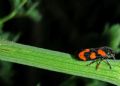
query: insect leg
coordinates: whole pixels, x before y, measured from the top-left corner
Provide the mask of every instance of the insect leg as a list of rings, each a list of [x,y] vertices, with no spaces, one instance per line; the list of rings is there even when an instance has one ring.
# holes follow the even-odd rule
[[[96,69],[97,70],[98,69],[100,64],[103,60],[104,59],[99,59],[99,62],[97,62]]]
[[[105,58],[105,63],[107,63],[107,64],[111,70],[111,68],[112,68],[108,60],[106,59]]]
[[[112,57],[115,61],[115,57],[112,53]]]
[[[86,65],[88,66],[96,62],[98,60],[94,60],[88,64]]]
[[[107,55],[108,58],[111,58],[112,56],[113,60],[115,60],[115,56],[111,54],[111,56],[109,56]]]

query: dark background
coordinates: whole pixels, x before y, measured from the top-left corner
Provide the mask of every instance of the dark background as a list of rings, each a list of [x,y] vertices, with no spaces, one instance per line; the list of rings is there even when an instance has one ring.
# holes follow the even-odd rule
[[[40,2],[40,3],[38,7],[38,10],[41,15],[42,13],[42,18],[39,22],[35,22],[30,18],[27,16],[16,17],[6,22],[3,28],[4,32],[10,32],[13,34],[20,32],[22,33],[20,37],[17,42],[28,45],[32,45],[35,46],[64,52],[68,53],[73,54],[79,49],[86,48],[106,46],[109,44],[109,39],[106,35],[102,35],[103,31],[104,33],[105,26],[108,22],[111,25],[115,24],[120,22],[120,0],[39,0],[32,0],[34,3],[35,1]],[[41,86],[58,86],[64,81],[68,79],[72,75],[68,75],[40,69],[30,67],[16,64],[14,64],[12,68],[13,71],[14,69],[14,75],[12,78],[12,86],[36,86],[37,83],[40,82]],[[10,13],[12,9],[12,5],[10,4],[10,0],[0,0],[0,18],[6,16]],[[84,78],[82,77],[76,77],[74,81],[77,84],[73,86],[88,86],[87,83],[93,82],[93,80]],[[3,82],[5,81],[1,81],[1,86],[11,86],[9,85],[5,85],[7,84]],[[107,83],[101,82],[99,83],[104,83],[104,86],[114,86],[112,85]],[[25,76],[20,76],[23,75]]]

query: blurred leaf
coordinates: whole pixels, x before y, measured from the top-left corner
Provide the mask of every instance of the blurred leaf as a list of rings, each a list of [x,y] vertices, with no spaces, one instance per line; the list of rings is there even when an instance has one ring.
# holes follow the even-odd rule
[[[16,1],[12,0],[11,3],[13,4],[14,3],[13,9],[16,9],[13,11],[17,13],[17,16],[28,16],[32,19],[37,22],[40,21],[40,20],[42,16],[39,12],[37,8],[39,3],[40,2],[33,2],[30,0],[20,0]],[[23,5],[23,3],[24,3],[27,2],[26,5],[26,9]]]
[[[108,35],[110,39],[109,42],[110,40],[109,45],[109,46],[118,51],[120,51],[119,49],[120,41],[120,24],[115,24],[111,26],[108,25],[110,24],[107,24],[105,29],[104,34]]]
[[[13,41],[17,41],[21,34],[20,33],[16,34],[13,34],[9,32],[5,32],[0,35],[0,39],[8,40]]]
[[[40,86],[39,82],[36,86]]]
[[[3,23],[0,23],[0,34],[3,32],[2,29],[4,25]]]
[[[86,86],[107,86],[107,83],[96,80],[91,81],[93,82],[88,82]]]
[[[11,78],[13,75],[13,70],[10,68],[12,68],[12,64],[10,62],[0,61],[1,65],[2,63],[2,68],[0,70],[0,76],[4,81],[6,83],[10,85],[12,83]]]
[[[0,36],[0,39],[6,39],[7,40],[11,33],[7,32],[4,33],[3,32]]]
[[[11,38],[11,40],[15,42],[20,38],[21,34],[22,33],[17,33],[16,35]]]
[[[21,0],[10,0],[12,7],[13,5],[13,9],[14,9],[20,5],[21,4]]]
[[[37,8],[36,10],[36,6],[37,7],[39,3],[37,2],[35,3],[34,3],[26,13],[26,15],[27,15],[33,19],[35,21],[40,21],[40,19],[42,18],[42,14],[41,16]]]
[[[22,2],[12,11],[9,15],[5,17],[0,19],[0,25],[2,25],[6,22],[15,17],[18,12],[21,12],[19,10],[24,6],[27,1],[28,0],[22,0]]]
[[[13,73],[12,67],[12,63],[3,61],[0,61],[0,63],[2,66],[0,70],[0,76],[2,79],[2,81],[3,79],[5,83],[9,85],[7,86],[11,86],[12,82],[11,79],[13,75],[14,71]],[[4,39],[9,40],[15,41],[18,40],[18,39],[20,35],[21,34],[18,34],[15,36],[16,35],[12,36],[14,35],[9,32],[3,32],[5,33],[2,32],[0,36],[1,41],[2,40],[6,40]]]
[[[20,11],[26,2],[28,0],[10,0],[11,2],[12,7],[13,5],[13,11],[11,13],[4,17],[0,19],[0,39],[2,39],[6,40],[4,39],[9,40],[15,41],[18,40],[18,39],[20,35],[20,33],[19,33],[16,35],[13,34],[9,32],[3,32],[2,30],[4,26],[4,23],[15,17],[18,12],[20,12]],[[8,62],[2,61],[0,61],[0,63],[2,66],[0,70],[0,76],[8,86],[11,86],[12,82],[11,80],[13,80],[11,78],[13,74],[12,65],[13,64]]]
[[[75,76],[73,76],[71,77],[63,82],[64,83],[62,83],[58,86],[77,86],[76,83],[76,78],[78,77]]]

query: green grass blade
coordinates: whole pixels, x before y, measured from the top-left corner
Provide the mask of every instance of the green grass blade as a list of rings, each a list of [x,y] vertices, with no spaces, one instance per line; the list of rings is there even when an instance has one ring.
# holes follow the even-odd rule
[[[0,59],[6,61],[22,64],[39,68],[55,71],[68,74],[79,76],[90,78],[96,79],[104,81],[109,82],[116,85],[120,85],[120,61],[118,60],[109,60],[112,66],[112,69],[109,69],[108,65],[106,63],[102,62],[99,69],[97,71],[95,68],[96,64],[94,64],[90,66],[85,66],[90,63],[89,62],[89,61],[86,62],[82,61],[78,61],[72,58],[70,54],[54,51],[40,48],[24,45],[12,42],[6,41],[2,41],[1,39],[0,44]]]

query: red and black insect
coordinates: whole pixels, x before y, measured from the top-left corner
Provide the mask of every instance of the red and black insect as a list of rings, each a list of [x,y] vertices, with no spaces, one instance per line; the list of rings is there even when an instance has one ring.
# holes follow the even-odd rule
[[[87,65],[90,65],[96,62],[97,62],[96,68],[97,70],[99,66],[102,61],[105,61],[108,65],[110,68],[111,70],[111,66],[108,60],[107,59],[111,58],[115,59],[115,54],[113,50],[111,48],[104,46],[105,47],[95,48],[85,49],[79,52],[78,54],[78,58],[84,61],[93,60],[90,64]]]

